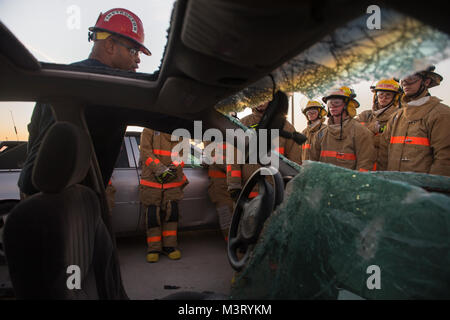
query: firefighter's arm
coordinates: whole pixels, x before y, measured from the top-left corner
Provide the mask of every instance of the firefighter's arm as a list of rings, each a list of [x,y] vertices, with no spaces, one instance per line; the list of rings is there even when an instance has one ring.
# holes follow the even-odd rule
[[[186,155],[186,159],[184,159],[184,155],[185,147],[190,151],[191,146],[188,139],[184,137],[180,136],[179,137],[175,136],[170,136],[171,141],[175,141],[177,142],[172,148],[171,152],[173,152],[175,148],[178,150],[178,155],[174,158],[172,154],[172,162],[169,166],[170,169],[179,169],[182,171],[184,167],[185,163],[184,161],[191,161],[191,156],[190,152]],[[179,145],[183,147],[180,148],[176,147]]]
[[[227,157],[225,160],[226,168],[228,191],[239,189],[242,189],[242,169],[243,165],[239,164],[237,160],[239,156],[238,157],[238,152],[239,152],[237,148],[228,144],[227,145],[227,149],[232,148],[234,149],[234,152],[232,160]]]
[[[324,133],[324,129],[321,129],[317,134],[313,135],[313,138],[311,139],[310,146],[310,160],[315,161],[319,161],[320,157],[321,147],[321,143]]]
[[[371,131],[366,128],[361,126],[357,126],[356,128],[355,141],[355,150],[357,162],[356,166],[356,170],[361,171],[370,171],[374,170],[376,159],[376,150],[374,146],[373,139],[373,135]]]
[[[290,139],[286,139],[285,148],[286,148],[285,153],[286,151],[285,156],[290,160],[297,163],[297,164],[301,165],[302,163],[301,156],[302,158],[302,152],[301,145],[297,144],[294,140]]]
[[[368,119],[371,112],[370,110],[367,110],[362,112],[355,117],[355,120],[362,124],[362,125],[366,126],[369,120],[370,119]]]
[[[235,164],[228,164],[226,165],[227,173],[226,171],[227,179],[227,184],[228,190],[233,200],[237,200],[237,198],[239,195],[243,187],[242,184],[242,169],[243,165]]]
[[[429,174],[435,174],[439,175],[450,176],[450,133],[449,129],[450,123],[450,113],[445,114],[440,114],[438,117],[434,117],[433,121],[430,125],[431,129],[430,138],[430,145],[432,149],[433,155],[433,162],[430,168]]]
[[[228,190],[241,189],[242,189],[242,165],[235,164],[229,165],[228,163],[227,168],[227,180]]]
[[[140,150],[140,161],[142,168],[143,173],[147,172],[156,176],[158,176],[164,172],[168,168],[164,165],[163,165],[153,152],[153,139],[154,131],[145,127],[141,135]]]
[[[301,165],[302,161],[301,160],[301,146],[300,144],[296,142],[294,138],[290,138],[288,139],[284,139],[284,156],[285,156],[290,160],[297,163],[297,164]],[[292,124],[287,121],[286,121],[284,126],[283,129],[288,132],[297,134],[295,128]]]
[[[391,117],[391,120],[388,121],[386,128],[379,136],[379,145],[377,157],[376,162],[376,170],[379,171],[383,171],[387,170],[388,156],[388,150],[390,142],[391,132],[393,122]]]

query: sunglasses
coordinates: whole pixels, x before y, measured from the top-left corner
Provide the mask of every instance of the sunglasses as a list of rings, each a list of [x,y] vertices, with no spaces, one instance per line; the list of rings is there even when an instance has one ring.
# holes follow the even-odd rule
[[[114,43],[118,44],[123,47],[127,49],[128,49],[129,53],[133,56],[137,56],[142,52],[139,49],[129,46],[116,39],[112,38],[111,39]]]

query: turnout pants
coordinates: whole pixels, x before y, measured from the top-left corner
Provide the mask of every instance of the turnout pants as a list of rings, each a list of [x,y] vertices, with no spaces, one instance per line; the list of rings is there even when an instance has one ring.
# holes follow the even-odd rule
[[[225,239],[227,240],[229,228],[231,223],[234,206],[233,200],[230,195],[227,189],[226,174],[224,178],[220,177],[212,177],[210,172],[210,183],[208,189],[208,194],[211,200],[215,205],[219,220],[220,228],[222,232]]]
[[[163,247],[177,247],[177,231],[179,214],[178,207],[178,202],[173,200],[163,203],[161,206],[151,205],[147,207],[147,236],[148,252],[161,252]]]

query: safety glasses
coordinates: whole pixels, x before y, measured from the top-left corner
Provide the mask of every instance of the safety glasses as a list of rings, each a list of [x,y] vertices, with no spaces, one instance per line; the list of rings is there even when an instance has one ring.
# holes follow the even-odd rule
[[[345,104],[344,100],[341,98],[331,98],[327,101],[327,105],[340,106]]]
[[[412,85],[416,83],[417,82],[422,79],[420,76],[416,75],[412,75],[400,80],[400,84],[403,88],[404,85]]]
[[[311,108],[307,110],[306,113],[308,115],[318,114],[319,112],[319,110],[317,109],[313,109]]]
[[[129,46],[114,38],[111,38],[111,39],[114,43],[118,44],[123,47],[127,49],[128,49],[129,53],[133,56],[140,56],[138,55],[142,52],[140,50]]]
[[[379,91],[377,93],[377,97],[390,98],[394,96],[394,93],[393,92]]]

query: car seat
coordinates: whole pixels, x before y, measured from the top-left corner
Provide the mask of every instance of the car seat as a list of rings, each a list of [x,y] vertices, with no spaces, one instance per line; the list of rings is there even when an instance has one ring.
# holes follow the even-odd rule
[[[91,165],[92,149],[89,136],[78,127],[68,122],[57,122],[50,128],[43,141],[33,171],[33,183],[40,192],[23,200],[11,211],[5,224],[4,233],[5,253],[16,299],[127,299],[120,276],[120,270],[113,240],[101,216],[101,209],[99,197],[91,188],[80,184],[85,178]]]

